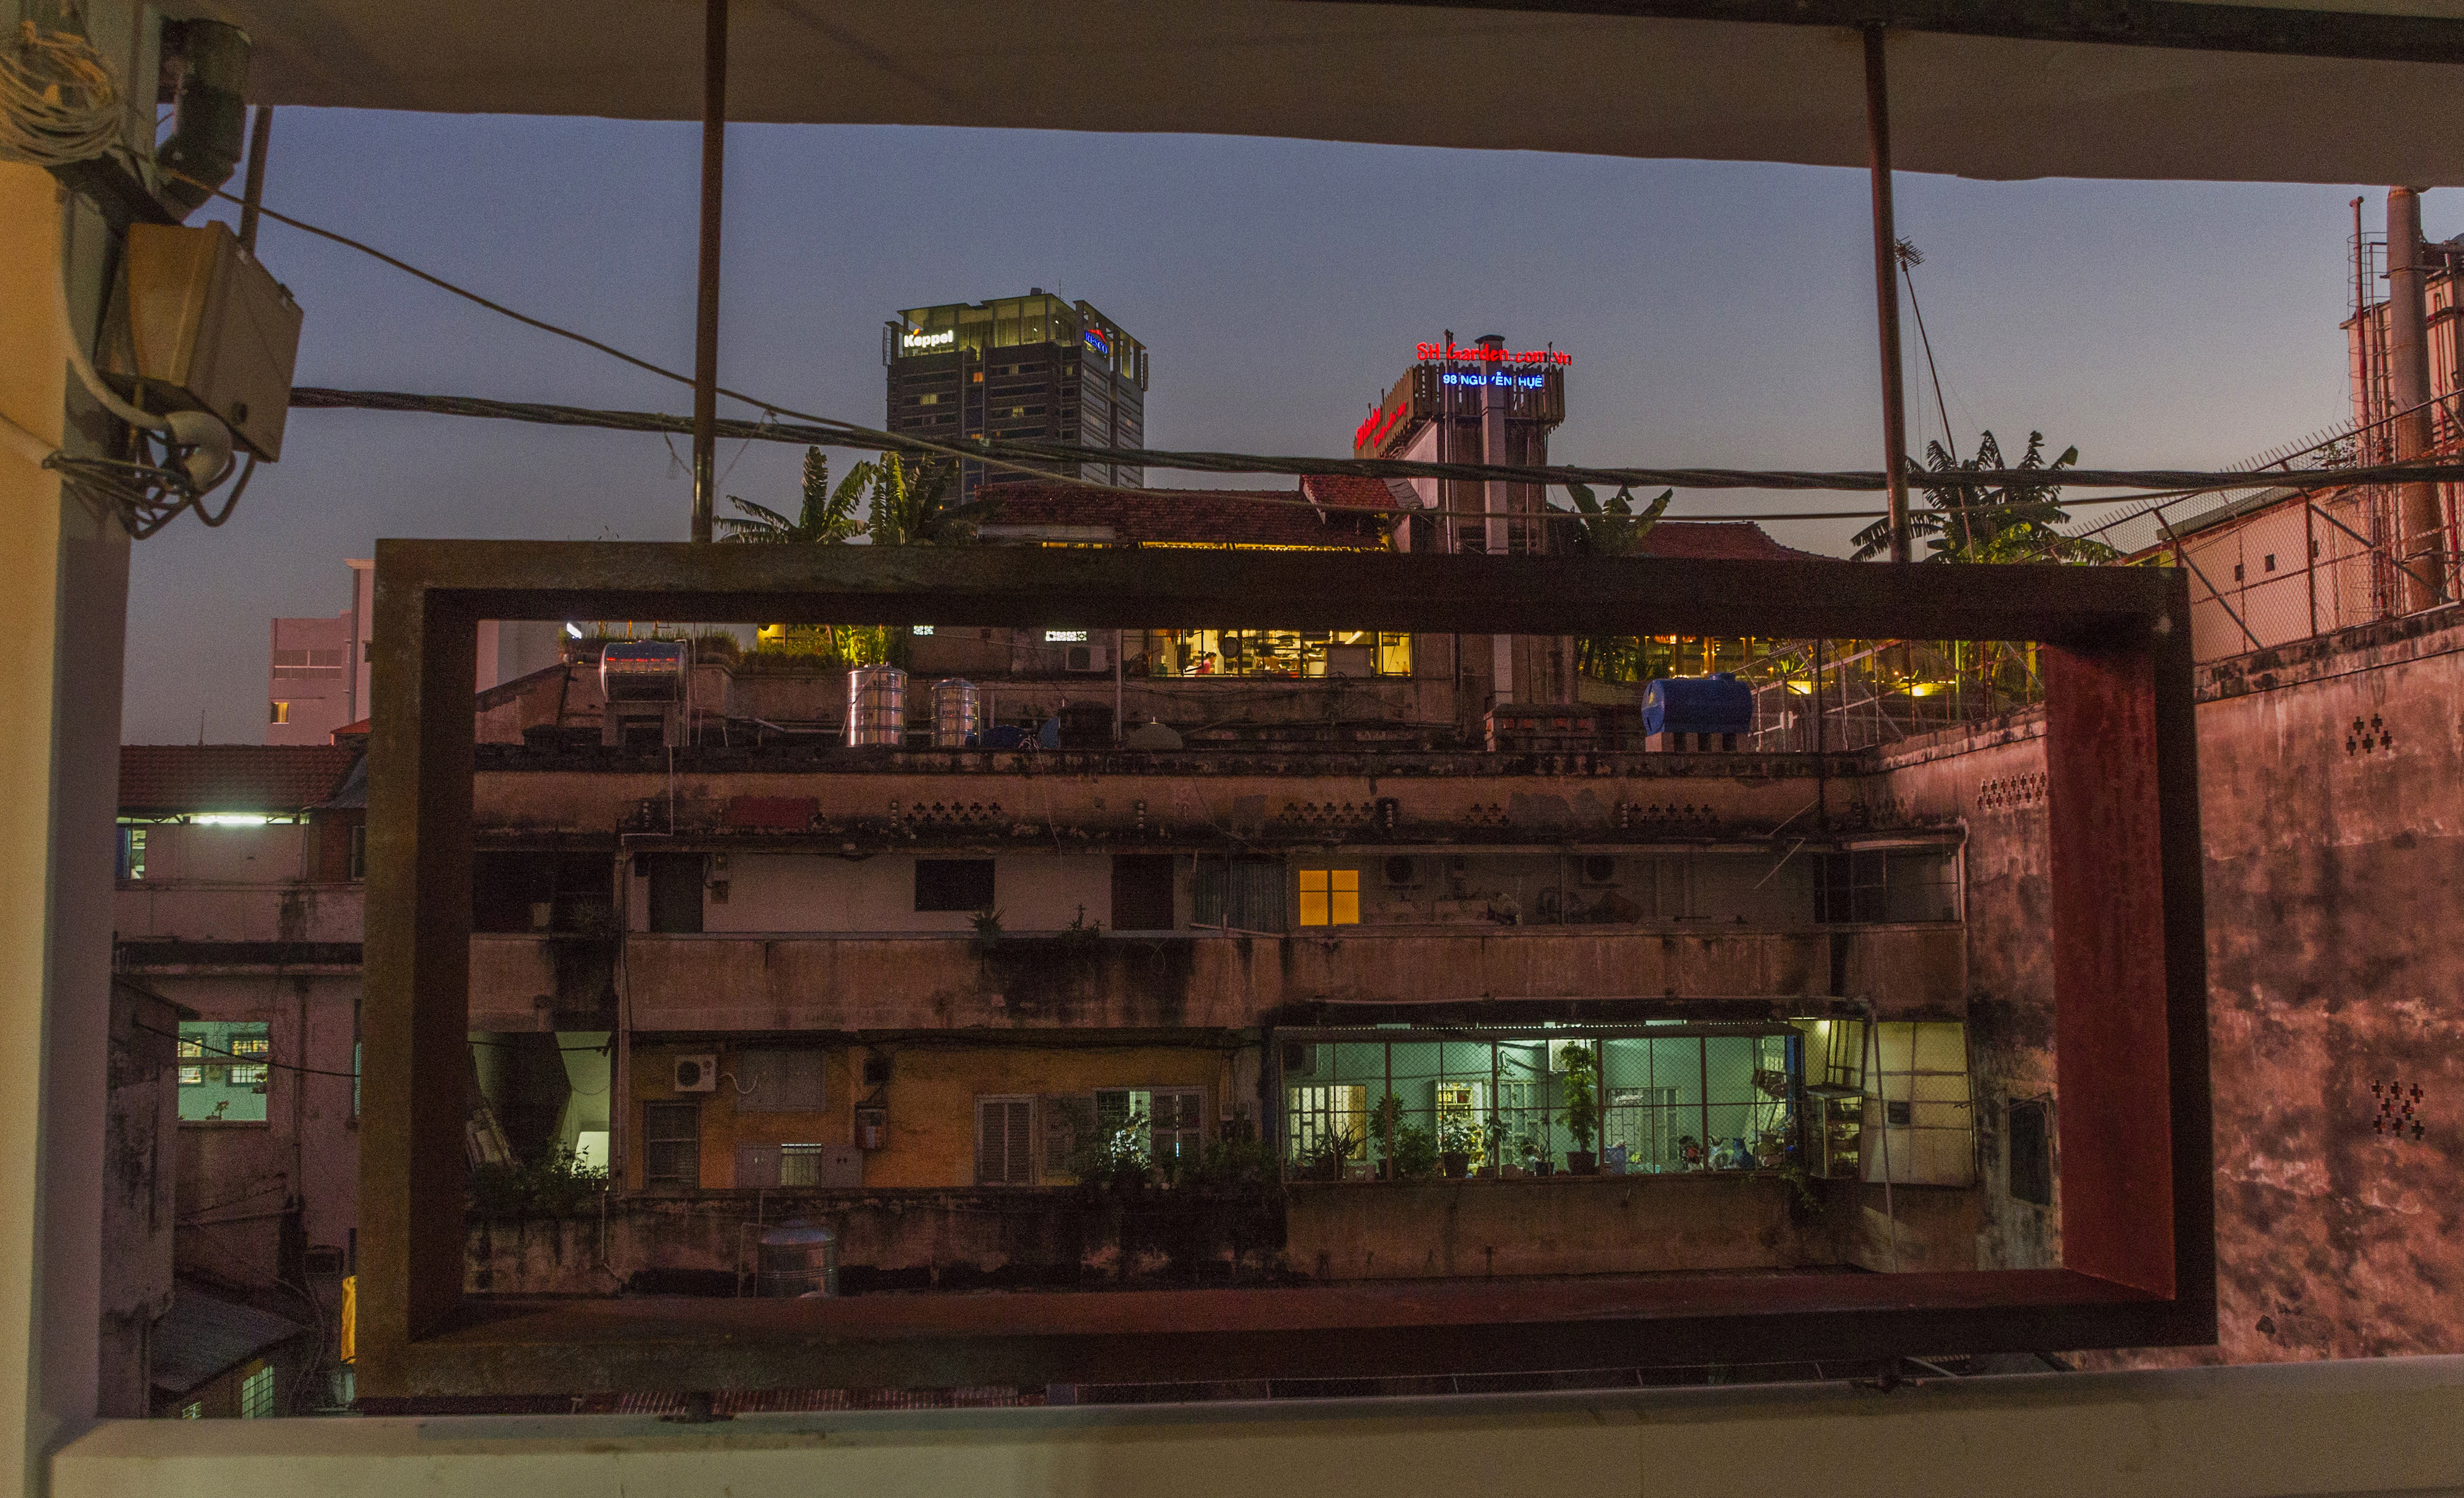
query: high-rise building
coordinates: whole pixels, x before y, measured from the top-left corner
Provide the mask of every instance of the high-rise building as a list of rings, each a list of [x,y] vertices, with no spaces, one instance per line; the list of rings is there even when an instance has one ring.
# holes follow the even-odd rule
[[[910,309],[884,324],[883,358],[887,373],[889,432],[945,441],[957,438],[1027,439],[1136,450],[1144,446],[1143,401],[1148,383],[1148,350],[1087,301],[1067,302],[1036,287],[1023,297]],[[1111,484],[1143,486],[1142,466],[1050,464],[1051,471]],[[961,465],[961,497],[984,484],[1036,476],[971,460]]]

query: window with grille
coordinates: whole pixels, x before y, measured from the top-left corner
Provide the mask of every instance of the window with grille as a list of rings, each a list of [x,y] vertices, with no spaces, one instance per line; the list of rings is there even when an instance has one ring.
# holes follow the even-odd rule
[[[260,1363],[246,1375],[241,1383],[239,1397],[239,1414],[243,1419],[265,1418],[275,1415],[276,1374],[273,1365]]]
[[[264,1022],[182,1022],[176,1047],[179,1114],[183,1122],[258,1123],[266,1122],[270,1067],[270,1025]]]
[[[1201,1161],[1206,1141],[1202,1089],[1105,1089],[1095,1093],[1095,1118],[1099,1134],[1110,1135],[1133,1127],[1147,1164],[1171,1178]]]
[[[1359,920],[1359,873],[1357,870],[1303,870],[1298,872],[1299,904],[1298,924],[1305,927],[1356,924]]]
[[[646,1186],[687,1190],[698,1188],[700,1157],[699,1104],[692,1102],[645,1104],[644,1155]]]
[[[1201,857],[1195,864],[1193,925],[1214,927],[1234,932],[1282,933],[1287,928],[1287,908],[1288,873],[1280,859],[1236,857],[1227,859]]]
[[[812,1049],[753,1049],[737,1052],[733,1060],[735,1102],[737,1112],[811,1112],[826,1109],[825,1052]]]
[[[1815,919],[1819,924],[1952,921],[1959,918],[1958,861],[1955,849],[1928,848],[1842,850],[1816,855]]]
[[[978,1099],[977,1184],[1025,1185],[1035,1181],[1032,1122],[1033,1099],[1025,1097],[985,1097]]]
[[[748,1144],[737,1146],[735,1184],[737,1189],[812,1187],[823,1186],[828,1146],[819,1143],[785,1143],[773,1145]]]

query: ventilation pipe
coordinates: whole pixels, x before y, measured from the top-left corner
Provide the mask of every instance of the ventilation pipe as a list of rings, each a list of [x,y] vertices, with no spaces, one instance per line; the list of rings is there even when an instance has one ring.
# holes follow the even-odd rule
[[[185,77],[178,95],[173,134],[156,149],[156,163],[165,173],[158,195],[184,219],[205,204],[231,177],[242,156],[247,124],[243,92],[252,48],[248,34],[236,27],[209,20],[188,20],[165,24],[164,50],[166,56],[176,56],[185,64]]]
[[[2424,458],[2432,449],[2427,294],[2418,188],[2391,187],[2387,198],[2387,240],[2388,248],[2388,350],[2396,456],[2400,462]],[[2398,554],[2408,612],[2431,607],[2444,599],[2445,528],[2438,485],[2418,481],[2398,486]]]
[[[1485,362],[1474,366],[1482,372],[1481,401],[1483,463],[1499,466],[1510,461],[1507,450],[1507,388],[1488,377],[1507,367],[1502,363]],[[1484,486],[1485,549],[1491,556],[1506,556],[1510,549],[1509,491],[1506,481],[1490,477]],[[1514,637],[1495,634],[1492,638],[1492,701],[1502,704],[1515,701],[1513,650]],[[1481,348],[1503,350],[1507,340],[1501,335],[1487,335],[1476,340]]]

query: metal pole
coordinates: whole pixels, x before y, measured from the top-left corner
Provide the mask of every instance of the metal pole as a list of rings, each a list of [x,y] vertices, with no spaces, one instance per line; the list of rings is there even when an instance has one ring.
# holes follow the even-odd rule
[[[704,99],[700,202],[698,288],[693,419],[692,540],[711,542],[715,506],[715,448],[721,219],[727,63],[727,0],[705,0]]]
[[[1905,450],[1904,394],[1899,308],[1897,260],[1883,25],[1870,22],[1862,29],[1869,152],[1872,180],[1872,215],[1883,402],[1885,472],[1887,480],[1891,560],[1902,563],[1911,560]]]
[[[273,106],[260,104],[254,107],[246,167],[238,237],[240,247],[253,253],[258,228]]]
[[[2392,187],[2386,201],[2388,253],[2388,341],[2395,449],[2398,461],[2422,460],[2432,451],[2433,429],[2427,319],[2427,292],[2418,189]],[[2396,557],[2407,572],[2406,610],[2418,611],[2443,602],[2445,595],[2442,535],[2445,525],[2438,484],[2412,481],[2397,488]]]

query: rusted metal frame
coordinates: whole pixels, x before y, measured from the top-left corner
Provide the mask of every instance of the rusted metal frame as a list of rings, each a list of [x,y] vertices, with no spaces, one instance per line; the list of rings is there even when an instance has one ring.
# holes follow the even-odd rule
[[[1359,1373],[1557,1367],[2175,1344],[2213,1337],[2204,981],[2186,580],[2150,569],[1903,569],[1824,563],[1682,563],[1566,558],[1318,558],[1309,554],[970,553],[772,557],[685,545],[380,542],[369,936],[362,1387],[372,1396],[986,1381],[1269,1373],[1296,1366]],[[479,619],[653,616],[997,623],[1028,616],[1123,628],[1194,604],[1238,617],[1431,630],[1478,615],[1485,632],[1561,633],[1570,624],[1634,631],[1715,632],[2048,639],[2091,667],[2049,682],[2049,716],[2062,743],[2114,716],[2123,729],[2098,759],[2124,775],[2072,778],[2061,804],[2098,810],[2109,781],[2131,788],[2118,811],[2135,856],[2161,843],[2162,890],[2146,892],[2147,866],[2107,856],[2107,886],[2072,896],[2137,900],[2131,941],[2145,943],[2146,902],[2162,905],[2160,959],[2101,924],[2064,926],[2074,968],[2130,979],[2112,994],[2063,992],[2057,1002],[2091,1019],[2161,1000],[2162,1088],[2086,1083],[2095,1129],[2064,1139],[2067,1164],[2096,1185],[2096,1150],[2117,1137],[2139,1145],[2104,1174],[2127,1176],[2155,1154],[2169,1159],[2172,1198],[2123,1195],[2119,1223],[2082,1201],[2081,1252],[2100,1269],[1756,1279],[1747,1290],[1715,1283],[1617,1284],[1606,1307],[1554,1302],[1544,1289],[1459,1286],[1417,1291],[1400,1311],[1325,1290],[1246,1292],[1229,1322],[1193,1292],[1055,1307],[1033,1295],[1001,1299],[993,1322],[937,1331],[933,1320],[965,1313],[941,1303],[761,1306],[759,1321],[736,1327],[709,1304],[462,1305],[461,1109],[467,1027],[474,641]],[[2144,795],[2147,753],[2157,754],[2154,833]],[[1979,591],[1956,574],[1998,573]]]
[[[2160,0],[2116,0],[2093,5],[2064,0],[1370,0],[1390,5],[1650,19],[1713,21],[1854,29],[1880,22],[1900,31],[2013,40],[2401,62],[2464,63],[2464,22],[2450,17]]]
[[[1102,549],[761,547],[715,552],[684,543],[386,541],[402,571],[457,594],[480,618],[678,617],[801,622],[1008,626],[1027,617],[1068,628],[1136,628],[1142,619],[1201,615],[1287,628],[1547,634],[1573,626],[1600,632],[2102,642],[2163,618],[2168,582],[2157,569],[2071,567],[1902,569],[1828,562],[1706,561],[1555,556],[1507,557]]]
[[[1894,562],[1909,562],[1912,549],[1906,469],[1905,399],[1898,287],[1899,283],[1884,26],[1877,20],[1862,27],[1862,52],[1871,195],[1871,214],[1882,398],[1884,471],[1887,492],[1889,556]]]
[[[2161,508],[2154,514],[2161,527],[2175,548],[2177,562],[2199,580],[2211,599],[2224,610],[2244,635],[2254,650],[2265,648],[2256,635],[2194,561],[2189,559],[2179,535],[2161,512]]]
[[[713,539],[715,495],[715,444],[725,123],[726,119],[728,0],[705,0],[704,90],[701,148],[695,360],[693,403],[692,540],[705,543]]]

